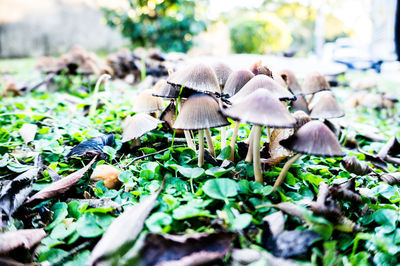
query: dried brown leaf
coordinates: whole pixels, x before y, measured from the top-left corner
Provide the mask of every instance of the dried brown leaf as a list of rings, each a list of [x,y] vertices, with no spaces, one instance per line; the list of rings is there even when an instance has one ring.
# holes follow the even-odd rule
[[[26,230],[21,230],[0,234],[0,254],[6,253],[16,248],[20,247],[24,247],[25,249],[29,249],[36,244],[42,240],[46,235],[45,231],[42,229],[24,229]]]
[[[266,162],[271,166],[278,164],[281,161],[288,157],[293,155],[293,152],[281,146],[279,142],[284,139],[286,139],[292,135],[294,131],[293,129],[281,128],[277,128],[273,130],[273,131],[270,138],[269,150],[270,158],[268,158]]]
[[[55,196],[63,193],[68,190],[79,181],[81,177],[85,174],[97,158],[97,156],[91,160],[91,162],[81,169],[71,174],[64,178],[60,179],[60,180],[53,183],[47,187],[33,195],[33,196],[26,201],[26,203],[33,202],[31,201],[38,200],[43,200],[51,198]]]

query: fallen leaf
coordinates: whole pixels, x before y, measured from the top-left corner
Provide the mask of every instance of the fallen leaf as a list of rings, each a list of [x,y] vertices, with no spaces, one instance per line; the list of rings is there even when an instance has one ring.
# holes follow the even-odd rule
[[[106,156],[103,150],[104,146],[110,146],[114,145],[114,135],[112,134],[108,134],[102,136],[96,137],[83,142],[74,147],[67,155],[66,157],[69,158],[75,157],[80,158],[92,158],[99,155],[99,159],[105,159]]]
[[[94,181],[98,181],[102,180],[104,181],[104,185],[106,188],[113,189],[120,187],[121,183],[118,177],[120,173],[120,171],[116,168],[110,165],[103,164],[101,165],[97,165],[92,174],[90,178],[90,179]]]
[[[263,222],[267,222],[272,235],[275,236],[276,236],[282,232],[283,232],[284,228],[285,221],[284,218],[282,211],[278,211],[276,212],[266,216],[262,219]]]
[[[226,254],[230,251],[232,242],[235,234],[226,232],[209,234],[203,233],[198,233],[183,235],[172,235],[150,234],[147,235],[140,253],[140,265],[175,266],[203,265],[225,257]]]
[[[43,229],[26,229],[24,230],[20,230],[8,232],[0,234],[0,254],[6,253],[19,247],[24,247],[25,249],[29,249],[39,242],[47,235]]]
[[[397,139],[396,137],[392,137],[382,148],[378,153],[377,156],[378,157],[383,160],[385,160],[387,156],[396,156],[400,154],[400,144]]]
[[[371,172],[373,172],[372,171],[371,167],[364,162],[361,161],[357,159],[357,157],[353,155],[349,156],[347,156],[342,159],[342,165],[348,172],[353,173],[360,176],[365,175]]]
[[[26,123],[19,129],[19,133],[26,144],[27,144],[34,140],[38,128],[37,125],[33,124]]]
[[[156,202],[158,196],[163,187],[164,183],[159,190],[136,205],[129,207],[118,217],[111,224],[101,238],[92,251],[87,263],[87,265],[94,265],[101,264],[111,256],[117,253],[121,254],[126,253],[131,246],[132,246],[139,234],[142,230],[146,219],[153,208]]]
[[[0,193],[0,211],[1,209],[0,215],[3,216],[3,213],[8,216],[11,216],[23,203],[32,191],[32,187],[31,185],[33,180],[37,175],[39,171],[39,168],[35,167],[21,174],[6,184],[2,189]]]
[[[55,196],[63,193],[68,190],[79,181],[82,176],[86,173],[91,166],[95,161],[96,161],[97,157],[93,158],[91,162],[81,169],[71,174],[66,177],[59,180],[51,184],[47,187],[38,192],[31,197],[25,203],[29,203],[35,200],[43,200],[51,198]]]
[[[284,139],[286,139],[290,137],[293,133],[293,129],[292,129],[277,128],[273,130],[271,134],[269,146],[269,150],[270,158],[269,158],[265,161],[271,166],[278,164],[281,161],[288,157],[293,155],[293,152],[281,146],[279,142]]]

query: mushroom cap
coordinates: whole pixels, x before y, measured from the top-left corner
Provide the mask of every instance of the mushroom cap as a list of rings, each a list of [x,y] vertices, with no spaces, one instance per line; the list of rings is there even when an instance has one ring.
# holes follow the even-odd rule
[[[240,101],[235,102],[229,107],[221,111],[224,115],[233,119],[257,125],[262,125],[279,128],[291,128],[295,127],[296,121],[287,109],[269,90],[263,88],[262,87],[244,98]]]
[[[244,85],[242,89],[229,99],[232,103],[240,100],[260,88],[264,88],[268,90],[271,94],[280,100],[294,100],[295,96],[290,93],[287,89],[283,87],[273,79],[265,75],[257,75]]]
[[[294,111],[302,111],[308,114],[310,113],[307,102],[306,101],[303,95],[298,95],[296,99],[296,100],[291,103],[292,109]]]
[[[311,110],[310,117],[316,119],[326,119],[343,117],[345,115],[338,103],[334,97],[331,92],[327,92],[323,93],[321,91],[321,97],[315,103]]]
[[[229,123],[225,117],[218,111],[219,107],[218,103],[212,96],[202,93],[198,93],[189,97],[182,106],[177,118],[173,126],[174,129],[192,130],[196,130],[219,127],[229,125]]]
[[[141,113],[140,113],[133,116],[129,117],[124,121],[123,128],[123,136],[122,141],[123,143],[140,137],[144,134],[158,127],[158,123],[159,124],[163,122],[147,114]]]
[[[300,84],[295,75],[291,70],[285,69],[280,71],[279,71],[277,75],[274,75],[274,79],[278,82],[283,86],[287,86],[296,96],[302,94],[302,92]]]
[[[217,62],[212,65],[212,69],[213,69],[215,73],[220,87],[224,87],[228,78],[232,72],[233,70],[226,64],[221,62]]]
[[[132,111],[135,112],[145,112],[150,113],[155,112],[161,110],[163,110],[164,106],[163,101],[158,97],[153,96],[154,91],[152,90],[146,90],[141,93],[135,96],[132,102]]]
[[[216,74],[213,69],[209,66],[205,64],[201,63],[196,63],[198,64],[193,64],[172,74],[167,80],[168,83],[180,88],[182,85],[186,89],[190,89],[198,92],[209,93],[220,93],[220,89]]]
[[[301,87],[304,95],[313,94],[314,94],[320,91],[325,91],[330,90],[330,88],[329,84],[326,79],[321,73],[317,72],[312,72],[308,74],[307,75],[304,80]]]
[[[340,145],[336,137],[330,129],[323,123],[319,121],[315,120],[309,122],[305,124],[296,131],[294,135],[291,136],[287,139],[280,141],[280,144],[284,147],[290,150],[305,154],[308,154],[320,156],[335,157],[339,157],[343,156],[342,150]]]
[[[228,78],[225,84],[223,91],[224,94],[228,94],[230,98],[231,97],[237,93],[246,83],[254,77],[254,74],[248,70],[239,70],[231,73]]]
[[[263,66],[262,63],[262,61],[257,61],[257,62],[253,64],[250,68],[250,71],[255,75],[266,75],[272,78],[273,77],[272,72],[267,66]]]
[[[305,124],[311,121],[311,119],[309,115],[303,111],[299,110],[300,111],[295,111],[293,114],[293,116],[296,120],[296,128],[300,128],[301,127]]]
[[[175,87],[167,83],[167,81],[163,79],[160,79],[154,86],[153,91],[154,91],[152,95],[156,97],[171,98],[178,98],[179,94],[179,90]]]

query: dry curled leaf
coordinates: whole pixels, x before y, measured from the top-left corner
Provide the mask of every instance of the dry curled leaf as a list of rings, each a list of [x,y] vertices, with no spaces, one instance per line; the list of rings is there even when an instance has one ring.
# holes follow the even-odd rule
[[[59,180],[51,184],[47,187],[38,192],[31,197],[25,202],[28,203],[37,200],[43,200],[51,198],[55,196],[63,193],[68,190],[79,181],[81,177],[85,174],[97,158],[97,156],[91,160],[91,162],[81,169],[71,174],[66,177]]]
[[[87,263],[89,265],[107,264],[107,259],[117,253],[122,254],[126,253],[133,244],[139,234],[143,230],[144,223],[155,204],[158,196],[163,187],[163,184],[159,190],[136,205],[129,207],[118,217],[110,225],[100,240],[93,249]]]
[[[234,238],[234,234],[227,232],[220,232],[211,234],[199,233],[184,235],[171,235],[151,234],[147,235],[140,253],[140,260],[139,265],[175,266],[204,265],[204,264],[211,263],[216,260],[224,258],[231,248],[231,244]]]
[[[389,184],[390,185],[396,185],[400,184],[400,172],[395,172],[397,173],[393,173],[383,174],[378,177],[383,181]]]
[[[278,164],[281,161],[288,157],[293,155],[293,152],[281,146],[279,142],[284,139],[286,139],[290,137],[293,133],[293,129],[277,128],[276,127],[271,134],[269,146],[269,150],[270,158],[268,158],[266,162],[271,166]]]
[[[342,159],[342,165],[348,172],[353,173],[360,176],[365,175],[371,172],[373,172],[372,171],[371,167],[364,162],[361,161],[357,159],[357,157],[353,155],[349,156],[347,156]]]
[[[26,229],[24,230],[19,230],[0,234],[0,254],[6,253],[16,248],[20,247],[24,247],[25,249],[29,249],[36,244],[42,240],[46,235],[45,231],[42,229]]]

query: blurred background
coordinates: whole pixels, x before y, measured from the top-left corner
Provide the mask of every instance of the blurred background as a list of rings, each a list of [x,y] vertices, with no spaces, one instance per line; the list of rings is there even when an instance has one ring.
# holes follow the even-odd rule
[[[47,0],[34,1],[18,0],[0,0],[0,58],[34,58],[42,56],[59,56],[67,52],[77,44],[87,50],[103,57],[124,47],[132,51],[138,47],[157,48],[163,52],[179,52],[186,53],[191,57],[215,58],[215,56],[224,57],[234,54],[248,54],[269,55],[261,59],[282,66],[289,61],[279,61],[283,58],[305,58],[312,61],[294,60],[295,68],[302,68],[303,64],[308,64],[307,70],[312,70],[313,65],[320,66],[320,62],[336,63],[326,65],[325,74],[340,73],[348,69],[373,69],[379,73],[384,65],[398,69],[395,41],[396,0],[302,0],[298,1],[286,0],[282,1],[274,0],[202,0],[198,1],[180,0]],[[232,59],[233,64],[242,62],[251,63],[256,57],[248,56]]]

